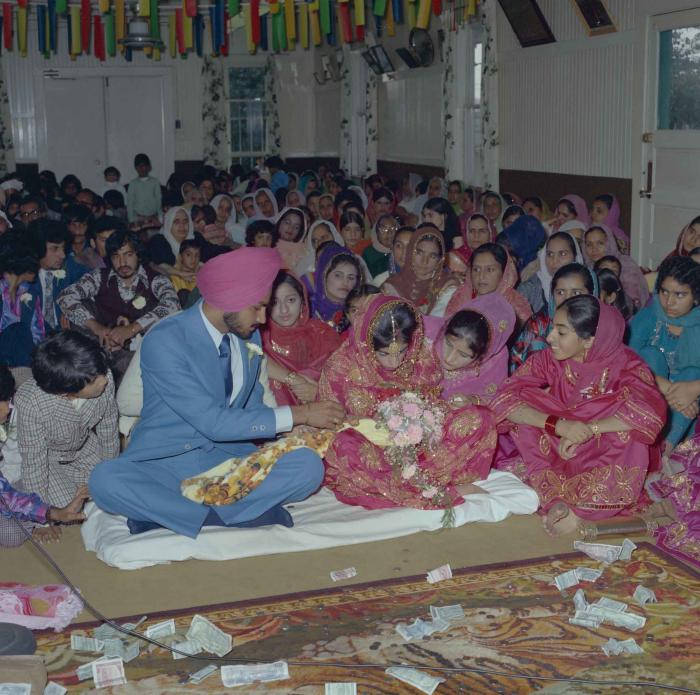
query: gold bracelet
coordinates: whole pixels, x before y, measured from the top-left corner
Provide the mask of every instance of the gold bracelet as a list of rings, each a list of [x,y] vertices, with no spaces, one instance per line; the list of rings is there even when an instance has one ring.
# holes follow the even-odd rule
[[[589,423],[589,426],[593,432],[594,436],[598,443],[598,447],[600,445],[601,435],[600,426],[598,423],[594,422],[593,423]]]
[[[296,377],[296,373],[291,371],[287,374],[287,375],[282,383],[291,388],[292,388],[292,383],[295,377]]]

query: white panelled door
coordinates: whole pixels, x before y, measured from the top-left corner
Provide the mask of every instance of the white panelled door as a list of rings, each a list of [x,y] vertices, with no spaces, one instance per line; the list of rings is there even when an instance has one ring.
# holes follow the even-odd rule
[[[140,152],[148,154],[152,163],[152,173],[164,184],[174,169],[174,102],[170,71],[149,69],[86,69],[44,71],[42,83],[45,136],[38,141],[39,169],[47,168],[56,172],[59,180],[69,172],[77,175],[85,187],[101,192],[104,186],[103,170],[107,165],[116,166],[122,174],[122,183],[126,183],[135,176],[133,157]]]
[[[700,194],[698,188],[700,177],[700,9],[651,16],[648,35],[645,88],[646,99],[644,119],[642,188],[639,193],[642,200],[640,213],[641,241],[638,259],[642,265],[655,268],[674,246],[681,229],[692,219],[700,214]]]
[[[152,165],[152,174],[164,184],[174,169],[174,124],[163,105],[168,103],[168,82],[159,76],[145,76],[137,78],[108,76],[106,80],[106,109],[108,156],[109,162],[120,170],[124,182],[135,176],[133,165],[134,156],[141,152],[148,154]]]
[[[40,148],[39,168],[53,170],[60,179],[68,173],[76,174],[84,186],[100,192],[104,184],[100,183],[105,166],[107,152],[104,125],[103,79],[99,77],[77,78],[55,76],[43,79],[46,133],[45,146]]]

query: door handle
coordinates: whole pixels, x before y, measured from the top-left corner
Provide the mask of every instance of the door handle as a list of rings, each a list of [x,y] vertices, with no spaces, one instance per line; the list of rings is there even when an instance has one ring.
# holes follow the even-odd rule
[[[647,165],[646,176],[646,188],[639,191],[640,198],[650,199],[653,194],[653,162],[649,161]]]

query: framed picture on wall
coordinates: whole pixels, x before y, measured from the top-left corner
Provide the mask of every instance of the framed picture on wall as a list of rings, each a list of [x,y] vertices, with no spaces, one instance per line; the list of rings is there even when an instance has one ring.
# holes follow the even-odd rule
[[[615,32],[617,29],[611,17],[604,0],[572,0],[579,16],[589,36],[595,36]]]
[[[499,0],[500,5],[522,47],[535,46],[555,42],[556,40],[547,22],[538,5],[536,0]]]

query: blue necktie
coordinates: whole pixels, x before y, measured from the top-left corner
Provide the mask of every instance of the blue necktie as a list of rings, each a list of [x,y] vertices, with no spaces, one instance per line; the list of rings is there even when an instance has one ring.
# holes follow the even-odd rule
[[[232,393],[233,385],[231,358],[230,336],[226,333],[223,337],[219,347],[220,363],[223,373],[226,397],[225,401],[227,406],[228,406]]]

